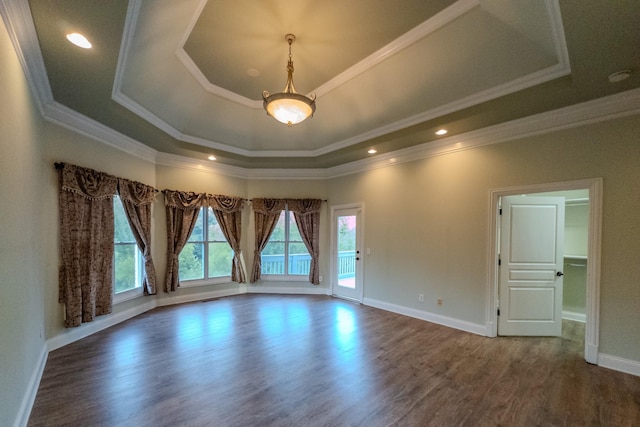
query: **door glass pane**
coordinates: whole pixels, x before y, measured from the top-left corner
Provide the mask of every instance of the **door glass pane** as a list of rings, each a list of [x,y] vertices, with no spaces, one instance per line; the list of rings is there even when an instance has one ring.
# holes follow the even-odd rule
[[[355,289],[356,255],[356,215],[350,215],[348,216],[340,216],[336,219],[338,220],[337,229],[338,259],[338,285],[341,286]]]

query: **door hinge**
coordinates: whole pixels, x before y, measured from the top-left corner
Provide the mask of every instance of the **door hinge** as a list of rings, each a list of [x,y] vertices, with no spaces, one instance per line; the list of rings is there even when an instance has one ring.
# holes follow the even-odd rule
[[[502,259],[498,258],[498,266],[501,266],[501,260]]]
[[[500,310],[498,307],[497,311],[497,315],[500,316]]]
[[[499,215],[502,215],[502,208],[499,208]]]

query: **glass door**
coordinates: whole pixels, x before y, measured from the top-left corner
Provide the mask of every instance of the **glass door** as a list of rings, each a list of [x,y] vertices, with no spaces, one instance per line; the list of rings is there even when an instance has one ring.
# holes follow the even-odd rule
[[[362,263],[360,235],[361,208],[342,208],[340,209],[335,209],[333,215],[333,233],[332,292],[335,296],[356,300],[362,302],[362,281],[361,279]]]

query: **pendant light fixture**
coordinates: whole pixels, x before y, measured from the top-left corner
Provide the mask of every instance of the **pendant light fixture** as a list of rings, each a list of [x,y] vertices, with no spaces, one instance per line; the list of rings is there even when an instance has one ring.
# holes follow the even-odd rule
[[[288,75],[286,84],[282,92],[270,95],[268,91],[263,91],[263,105],[268,115],[289,126],[299,123],[315,113],[315,102],[316,96],[314,92],[308,97],[296,92],[293,82],[293,75],[294,69],[291,51],[291,46],[296,38],[294,34],[288,34],[284,37],[289,46],[289,54],[287,68]]]

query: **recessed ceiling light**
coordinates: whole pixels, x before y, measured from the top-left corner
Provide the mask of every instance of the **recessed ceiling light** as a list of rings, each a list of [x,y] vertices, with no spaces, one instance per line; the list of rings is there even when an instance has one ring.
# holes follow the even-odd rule
[[[77,33],[71,33],[66,35],[66,37],[70,42],[79,47],[86,49],[88,49],[92,47],[92,45],[84,35]]]
[[[216,157],[214,155],[210,155],[209,157],[208,155],[208,160],[214,161],[215,159],[216,161]]]
[[[436,130],[435,134],[441,136],[446,134],[449,132],[445,129],[441,129],[437,131]]]
[[[377,153],[377,150],[372,148],[373,149],[369,149],[368,152],[369,154],[373,154]]]
[[[624,80],[630,77],[631,73],[631,70],[623,70],[616,72],[608,76],[608,79],[610,83],[616,83]]]

